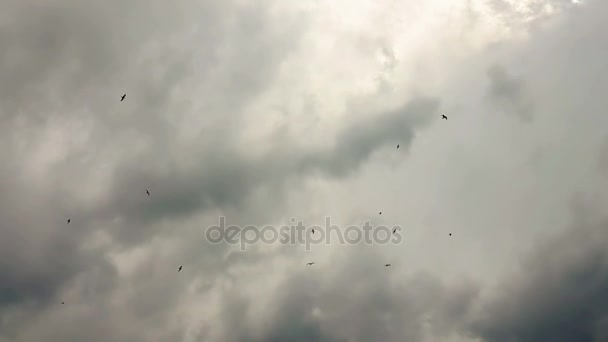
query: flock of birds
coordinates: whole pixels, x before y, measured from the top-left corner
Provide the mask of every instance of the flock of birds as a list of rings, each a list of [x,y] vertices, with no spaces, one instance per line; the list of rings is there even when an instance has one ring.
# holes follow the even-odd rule
[[[310,262],[306,264],[309,266],[311,266],[315,264],[315,262]],[[442,115],[442,119],[446,120],[448,119],[446,115]],[[389,263],[385,264],[385,267],[389,267],[393,266]],[[393,229],[392,233],[395,234],[397,229],[395,229],[397,228]],[[398,143],[396,147],[398,150],[400,146]],[[314,228],[313,230],[312,228],[312,234],[316,233],[315,232]],[[382,215],[382,212],[379,212],[379,215]],[[452,233],[449,233],[449,236],[452,236]]]
[[[120,102],[124,101],[127,95],[126,93],[121,96]],[[308,262],[306,265],[311,266],[315,264],[315,262]],[[442,119],[446,120],[448,119],[446,115],[442,115]],[[177,272],[181,271],[183,267],[184,266],[180,265]],[[150,192],[146,188],[146,192],[147,196],[150,196]],[[385,267],[390,267],[391,265],[392,264],[389,263],[385,264]],[[68,225],[71,221],[72,220],[68,217],[67,221]],[[397,233],[396,232],[396,227],[393,231],[393,234]],[[312,229],[312,234],[314,234],[316,230]],[[397,149],[399,149],[400,145],[398,143],[397,145]],[[379,215],[382,215],[382,212],[379,212]],[[449,236],[452,236],[452,233],[449,233]],[[63,302],[61,302],[61,304],[66,304]]]

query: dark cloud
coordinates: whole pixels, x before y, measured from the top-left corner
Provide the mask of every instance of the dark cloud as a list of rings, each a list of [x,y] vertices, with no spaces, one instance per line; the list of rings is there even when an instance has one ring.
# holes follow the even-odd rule
[[[475,329],[484,340],[489,342],[516,341],[534,342],[539,341],[581,341],[597,342],[604,341],[608,334],[606,323],[608,316],[608,246],[607,221],[589,226],[577,225],[563,235],[544,242],[522,266],[522,273],[508,281],[499,293],[498,297],[487,304],[482,319],[474,324]]]
[[[504,68],[499,65],[494,65],[489,68],[487,72],[490,81],[489,98],[493,101],[508,115],[514,115],[525,122],[530,122],[534,116],[534,105],[522,80],[517,79],[508,73]]]
[[[314,268],[305,268],[295,272],[274,291],[273,301],[267,304],[274,308],[263,328],[252,328],[244,317],[233,325],[230,320],[249,310],[255,310],[246,299],[240,298],[237,310],[231,303],[233,296],[227,296],[224,308],[234,313],[226,315],[226,324],[230,326],[227,340],[242,341],[308,340],[323,341],[368,341],[380,339],[386,341],[448,340],[455,337],[478,339],[485,342],[587,341],[602,342],[608,335],[608,247],[607,221],[600,216],[600,210],[588,210],[592,204],[579,201],[574,210],[575,224],[564,233],[539,243],[529,255],[525,257],[517,274],[506,275],[493,297],[480,297],[480,288],[472,282],[446,286],[434,276],[424,272],[413,273],[409,277],[397,279],[394,272],[401,265],[394,263],[391,272],[383,267],[384,261],[372,249],[354,248],[332,259],[331,264],[316,264]]]
[[[77,3],[58,1],[42,4],[30,0],[4,5],[0,22],[0,47],[7,52],[0,60],[0,116],[3,120],[0,173],[2,232],[0,243],[0,315],[10,318],[25,305],[44,316],[45,308],[59,302],[63,290],[77,283],[83,286],[78,303],[97,304],[116,285],[117,271],[105,258],[106,250],[90,250],[82,247],[96,238],[91,233],[112,231],[122,212],[104,214],[103,193],[92,200],[85,195],[100,187],[100,170],[111,178],[132,175],[135,179],[147,180],[135,165],[146,168],[146,159],[161,168],[176,165],[171,154],[180,149],[176,130],[170,119],[173,112],[187,109],[173,96],[180,85],[192,83],[192,72],[202,77],[208,89],[210,118],[237,119],[240,108],[262,91],[276,73],[278,63],[297,41],[298,19],[279,26],[269,24],[270,12],[261,6],[239,6],[226,2],[191,2],[176,4],[143,1],[129,3],[84,1]],[[176,295],[167,282],[153,283],[145,272],[136,284],[142,291],[126,302],[133,305],[122,318],[111,313],[119,307],[99,307],[82,314],[81,325],[59,327],[40,323],[40,328],[47,337],[56,340],[114,340],[148,340],[141,333],[145,328],[134,328],[124,335],[116,325],[162,312],[162,322],[170,312],[162,309],[175,303]],[[151,188],[150,214],[167,204],[179,208],[187,205],[177,197],[191,194],[190,186],[178,179],[174,186],[149,182],[124,185],[120,194],[144,199],[144,189]],[[3,318],[1,332],[30,341],[42,338],[23,335],[27,328]],[[113,231],[129,231],[109,238],[127,236],[142,241],[134,230],[121,225]],[[212,186],[216,197],[224,196],[221,179]],[[146,152],[137,154],[133,141],[142,141]],[[66,139],[47,140],[52,130]],[[212,73],[220,66],[225,69],[220,78]],[[44,163],[52,153],[58,153],[59,157]],[[122,104],[118,99],[125,91],[128,97]],[[37,154],[40,163],[29,163]],[[223,165],[229,168],[239,160]],[[216,171],[220,176],[230,169]],[[197,159],[209,157],[195,153]]]
[[[260,329],[252,329],[243,324],[229,325],[238,331],[237,338],[225,340],[246,341],[359,341],[421,341],[429,337],[440,339],[459,329],[472,305],[478,290],[472,283],[464,282],[460,286],[446,287],[435,277],[424,272],[415,273],[407,278],[396,281],[394,271],[383,267],[385,262],[375,250],[365,248],[352,248],[333,259],[331,264],[320,264],[297,271],[280,285],[273,298],[270,322]],[[247,309],[247,304],[239,307]],[[227,303],[226,308],[232,307]]]
[[[371,116],[362,122],[357,121],[350,123],[338,134],[334,147],[327,150],[306,150],[293,145],[279,146],[259,158],[248,157],[246,150],[241,146],[223,146],[202,147],[197,162],[187,169],[179,167],[179,163],[165,159],[153,152],[132,161],[125,162],[120,169],[116,169],[116,176],[106,203],[94,210],[107,217],[122,217],[130,228],[124,230],[126,240],[145,237],[147,233],[133,228],[140,224],[177,215],[186,215],[200,210],[238,205],[247,200],[251,192],[259,186],[268,185],[281,189],[285,181],[319,172],[335,177],[345,177],[357,169],[377,148],[399,140],[405,149],[415,138],[415,129],[433,118],[439,104],[435,98],[419,98],[396,110]],[[132,189],[152,188],[154,196],[147,198]],[[150,232],[149,228],[141,228]]]
[[[298,44],[307,20],[302,14],[282,17],[264,4],[243,6],[232,2],[186,2],[175,5],[160,1],[106,2],[83,1],[76,3],[58,1],[42,4],[28,0],[4,5],[0,19],[0,46],[5,53],[0,60],[0,116],[3,120],[0,173],[2,232],[0,243],[0,309],[2,333],[12,340],[32,341],[43,338],[65,341],[91,340],[108,341],[178,340],[182,334],[169,329],[163,332],[148,327],[164,328],[187,283],[170,283],[177,266],[155,257],[135,269],[130,286],[138,289],[118,303],[113,299],[126,287],[113,263],[107,260],[108,252],[122,252],[151,238],[165,235],[163,221],[182,219],[206,209],[239,207],[257,187],[281,189],[287,181],[319,171],[340,178],[354,171],[377,149],[399,137],[405,137],[404,147],[414,139],[415,131],[438,106],[437,99],[419,99],[395,112],[381,113],[366,122],[355,121],[341,132],[334,148],[308,151],[291,144],[277,148],[258,158],[248,157],[247,146],[238,146],[239,121],[245,114],[244,108],[272,85],[282,62]],[[206,262],[193,274],[219,275],[227,248],[209,248]],[[85,248],[100,234],[111,241],[113,248]],[[22,315],[37,313],[37,319],[16,323],[21,311]],[[183,140],[182,127],[193,128],[194,138]],[[65,300],[64,313],[57,314],[56,304]],[[127,93],[126,101],[118,102],[122,93]],[[190,113],[203,112],[203,120]],[[145,196],[145,189],[150,189],[152,196]]]

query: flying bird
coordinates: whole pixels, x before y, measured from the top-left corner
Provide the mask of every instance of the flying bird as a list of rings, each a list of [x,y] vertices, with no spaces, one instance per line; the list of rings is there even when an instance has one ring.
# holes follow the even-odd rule
[[[68,225],[71,221],[71,219],[68,219],[67,221]]]
[[[394,228],[393,233],[394,235],[396,233],[397,229],[398,228]]]
[[[446,115],[442,115],[442,119],[448,120],[446,119],[448,119]]]
[[[398,143],[397,148],[398,150],[400,145]]]
[[[313,227],[312,232],[313,235],[315,233],[315,229]]]
[[[181,265],[178,269],[178,272],[180,272],[182,268],[182,267]]]
[[[392,265],[390,264],[385,264],[385,267],[389,267]]]
[[[122,96],[120,101],[122,101],[120,102],[124,101],[124,100],[126,96],[126,94],[125,94],[123,95]]]
[[[150,193],[147,189],[146,192],[149,197],[150,195]]]
[[[314,262],[311,262],[307,263],[307,265],[311,265],[316,264]]]

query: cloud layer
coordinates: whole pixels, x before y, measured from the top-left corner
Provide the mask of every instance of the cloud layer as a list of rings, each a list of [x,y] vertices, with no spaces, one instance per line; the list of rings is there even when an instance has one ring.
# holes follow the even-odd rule
[[[44,4],[27,0],[0,5],[0,137],[0,341],[426,341],[608,341],[608,248],[605,163],[608,56],[602,42],[608,30],[608,5],[598,0],[576,4],[566,1],[374,1],[258,2],[185,0],[174,4],[161,1],[52,1]],[[315,225],[328,215],[341,227],[370,219],[375,224],[398,224],[404,228],[404,243],[398,246],[317,246],[310,252],[298,246],[257,246],[244,252],[226,244],[209,244],[203,234],[222,214],[233,224],[287,224],[293,216]]]

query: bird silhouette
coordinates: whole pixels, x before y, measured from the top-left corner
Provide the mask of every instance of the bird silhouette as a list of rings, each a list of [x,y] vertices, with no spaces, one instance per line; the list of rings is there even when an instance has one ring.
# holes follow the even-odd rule
[[[147,189],[146,192],[149,197],[150,195],[150,193]]]
[[[315,233],[315,229],[313,227],[312,232],[313,235]]]
[[[126,94],[125,94],[123,95],[122,96],[120,101],[122,101],[120,102],[124,101],[125,97],[126,99]]]
[[[69,219],[68,218],[67,223],[70,223],[71,221],[71,219]]]
[[[181,265],[178,269],[178,273],[179,272],[182,270],[182,266]]]
[[[448,120],[446,119],[448,119],[446,115],[442,115],[442,119]]]
[[[311,262],[307,263],[307,265],[311,265],[316,264],[314,262]]]
[[[398,149],[399,149],[400,145],[398,143],[397,148]]]
[[[385,267],[389,267],[392,265],[390,264],[385,264]]]
[[[393,233],[394,235],[396,233],[397,229],[398,228],[394,228]]]

